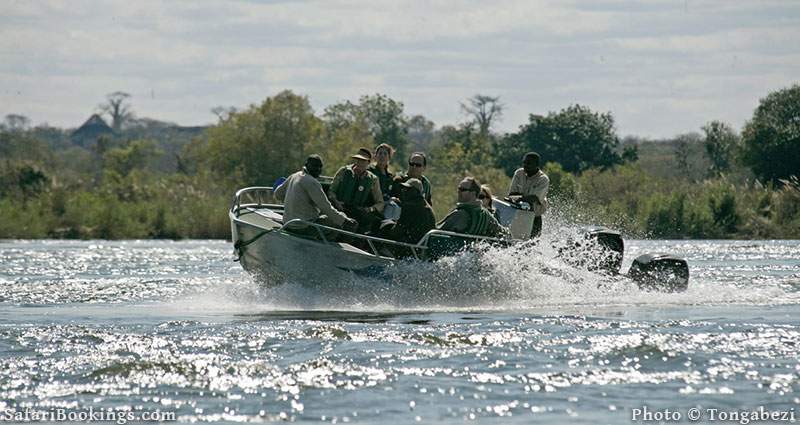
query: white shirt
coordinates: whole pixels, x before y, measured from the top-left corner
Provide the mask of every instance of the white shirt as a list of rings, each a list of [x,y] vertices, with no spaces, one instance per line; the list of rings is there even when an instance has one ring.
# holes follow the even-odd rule
[[[524,169],[519,167],[515,172],[512,178],[509,193],[518,193],[524,196],[535,195],[540,201],[542,205],[532,205],[531,207],[536,216],[540,216],[544,214],[549,207],[549,203],[547,199],[547,194],[549,187],[549,177],[540,169],[537,173],[532,176],[528,177]]]

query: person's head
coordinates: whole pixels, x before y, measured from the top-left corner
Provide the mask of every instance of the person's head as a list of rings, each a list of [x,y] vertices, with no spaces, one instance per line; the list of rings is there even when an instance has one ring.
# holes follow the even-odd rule
[[[372,158],[372,154],[368,149],[364,148],[360,148],[357,154],[352,155],[353,162],[354,166],[354,170],[356,174],[362,174],[366,171],[370,164]]]
[[[316,154],[313,154],[308,156],[304,164],[304,168],[307,173],[313,177],[318,178],[321,174],[323,167],[323,162],[320,156]]]
[[[385,143],[381,143],[375,150],[375,154],[376,164],[382,167],[388,166],[388,164],[395,151],[393,147]]]
[[[523,167],[527,175],[531,175],[535,173],[539,170],[540,162],[540,157],[538,153],[534,152],[529,152],[524,155],[523,160]]]
[[[400,199],[414,199],[422,197],[423,186],[421,181],[415,178],[411,178],[404,182],[400,185],[403,186],[403,191]]]
[[[408,166],[408,170],[407,174],[413,178],[421,178],[425,169],[427,165],[427,162],[425,154],[421,152],[413,152],[409,158]]]
[[[472,202],[476,200],[480,192],[481,186],[475,178],[471,177],[466,177],[458,184],[458,202]]]
[[[485,185],[481,185],[480,192],[478,198],[481,202],[484,208],[491,209],[492,207],[492,192],[490,186],[483,184]]]

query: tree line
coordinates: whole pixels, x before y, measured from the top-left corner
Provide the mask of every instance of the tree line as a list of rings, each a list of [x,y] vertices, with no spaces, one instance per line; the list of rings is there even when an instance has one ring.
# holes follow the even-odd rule
[[[110,118],[110,131],[88,142],[76,143],[68,131],[45,126],[32,127],[25,116],[9,114],[0,128],[0,238],[228,238],[229,228],[225,211],[232,193],[241,186],[268,185],[298,169],[307,154],[321,154],[328,174],[349,161],[349,156],[359,148],[387,143],[398,149],[391,167],[402,171],[411,151],[424,151],[429,155],[427,174],[434,186],[434,207],[439,218],[456,202],[455,184],[467,173],[490,185],[495,193],[503,196],[524,152],[539,151],[551,178],[552,224],[606,224],[640,237],[697,238],[800,238],[800,187],[796,176],[800,167],[800,85],[772,92],[762,99],[740,134],[726,123],[712,119],[696,133],[683,134],[665,142],[618,136],[613,115],[576,104],[543,115],[533,114],[514,132],[500,134],[493,130],[505,109],[499,98],[478,94],[460,104],[464,121],[439,127],[422,115],[408,115],[402,102],[382,94],[367,95],[314,111],[307,96],[287,90],[245,108],[215,107],[216,125],[189,129],[151,119],[136,119],[129,94],[113,92],[97,110]]]

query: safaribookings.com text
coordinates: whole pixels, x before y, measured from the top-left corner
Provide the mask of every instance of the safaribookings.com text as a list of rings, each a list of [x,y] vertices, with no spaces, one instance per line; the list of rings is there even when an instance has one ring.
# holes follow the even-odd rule
[[[176,421],[176,412],[163,412],[159,410],[149,411],[138,411],[103,409],[96,409],[89,407],[88,409],[76,410],[72,409],[56,408],[46,410],[28,409],[5,409],[0,412],[0,421],[19,422],[80,422],[85,423],[96,422],[113,423],[124,425],[130,422],[169,422]]]

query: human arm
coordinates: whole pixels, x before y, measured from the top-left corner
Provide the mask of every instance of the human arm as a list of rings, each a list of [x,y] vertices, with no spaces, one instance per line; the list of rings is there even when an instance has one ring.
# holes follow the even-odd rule
[[[337,171],[329,188],[327,194],[330,201],[329,203],[333,205],[336,209],[341,210],[344,208],[343,204],[336,198],[336,193],[340,184],[344,177],[345,167],[342,167]]]
[[[384,207],[384,200],[382,191],[381,191],[379,179],[376,178],[372,185],[371,190],[371,196],[374,202],[374,203],[367,208],[368,212],[375,212],[379,213],[383,211]]]
[[[284,202],[287,190],[288,184],[288,180],[284,181],[281,185],[276,188],[273,188],[273,196],[278,200],[281,202]]]

